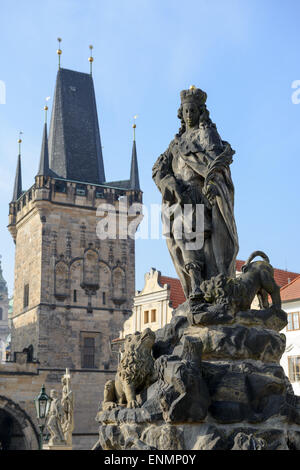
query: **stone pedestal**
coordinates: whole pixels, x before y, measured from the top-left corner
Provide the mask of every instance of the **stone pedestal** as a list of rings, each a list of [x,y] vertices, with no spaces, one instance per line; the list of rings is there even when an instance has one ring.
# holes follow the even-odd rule
[[[248,449],[300,449],[300,397],[295,396],[290,383],[279,363],[285,348],[285,335],[278,333],[286,324],[286,313],[273,307],[263,310],[252,310],[231,314],[224,305],[192,304],[186,301],[177,311],[170,324],[157,332],[153,352],[155,360],[156,380],[136,397],[140,407],[130,409],[118,406],[98,413],[97,418],[100,424],[99,441],[103,449],[211,450]]]

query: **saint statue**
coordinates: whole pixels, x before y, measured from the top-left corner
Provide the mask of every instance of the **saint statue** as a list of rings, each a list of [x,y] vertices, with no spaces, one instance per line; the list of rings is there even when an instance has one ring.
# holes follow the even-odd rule
[[[72,446],[72,434],[74,427],[74,395],[70,387],[70,379],[71,377],[67,368],[66,373],[61,379],[62,385],[62,396],[61,403],[63,411],[62,428],[64,434],[64,438],[68,446]]]
[[[158,159],[153,168],[153,178],[162,195],[163,207],[175,207],[180,208],[169,217],[169,229],[167,239],[167,246],[184,290],[186,298],[201,298],[200,286],[201,282],[219,274],[235,278],[235,263],[238,250],[238,238],[234,215],[234,189],[229,166],[232,162],[234,151],[228,142],[221,140],[215,124],[211,121],[206,105],[207,94],[203,91],[193,86],[188,90],[182,90],[181,95],[181,105],[178,112],[178,116],[181,121],[181,128],[166,150]],[[198,237],[195,220],[198,204],[204,209],[204,221],[202,229],[203,244],[197,249],[189,249],[187,243],[191,240],[191,236]],[[184,206],[189,204],[192,209],[192,222],[190,231],[184,230],[182,237],[178,237],[176,231],[178,217],[182,217],[182,226],[186,229],[187,225],[184,220]]]
[[[57,392],[54,388],[50,393],[51,402],[48,415],[47,423],[46,425],[50,433],[49,446],[61,445],[65,445],[64,435],[62,428],[62,419],[63,415],[60,401]]]

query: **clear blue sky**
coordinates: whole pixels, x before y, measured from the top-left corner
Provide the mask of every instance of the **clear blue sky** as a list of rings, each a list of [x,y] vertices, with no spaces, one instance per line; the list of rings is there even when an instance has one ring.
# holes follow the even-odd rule
[[[58,0],[34,1],[36,0],[2,2],[0,40],[1,56],[0,79],[5,81],[7,90],[6,105],[0,105],[0,234],[4,273],[12,293],[13,283],[14,245],[7,228],[8,204],[11,198],[16,164],[18,130],[23,130],[23,189],[27,189],[33,182],[37,170],[40,151],[45,96],[53,96],[57,65],[57,36],[63,37],[62,67],[88,72],[89,43],[94,45],[94,78],[107,180],[126,179],[129,174],[132,139],[132,117],[137,113],[137,144],[141,183],[146,204],[160,202],[160,195],[151,178],[151,168],[156,159],[166,148],[178,129],[177,113],[180,90],[194,84],[208,92],[208,109],[223,139],[228,140],[236,151],[232,171],[236,191],[235,210],[240,246],[239,258],[244,259],[255,249],[265,250],[274,266],[300,272],[300,255],[299,244],[300,106],[292,103],[292,82],[300,78],[300,30],[299,26],[300,4],[298,0],[131,0]],[[136,248],[137,289],[142,287],[144,273],[154,266],[166,275],[175,275],[164,240],[138,240]]]

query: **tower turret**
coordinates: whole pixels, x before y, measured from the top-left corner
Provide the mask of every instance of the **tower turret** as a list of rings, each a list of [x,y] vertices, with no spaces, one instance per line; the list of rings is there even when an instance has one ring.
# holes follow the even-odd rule
[[[20,145],[22,141],[20,138],[18,142],[19,144],[19,151],[17,163],[15,178],[13,194],[12,201],[17,201],[20,196],[21,196],[22,192],[22,183],[21,164],[21,154]]]
[[[47,119],[45,116],[45,121],[43,130],[43,134],[41,151],[39,168],[37,176],[49,176],[49,158],[48,145],[47,124]],[[45,109],[45,113],[47,113],[48,107],[46,106],[43,108]]]
[[[135,133],[136,125],[134,122],[133,126],[134,134],[133,140],[132,155],[131,163],[130,180],[130,189],[140,191],[139,175],[138,168],[136,145]]]

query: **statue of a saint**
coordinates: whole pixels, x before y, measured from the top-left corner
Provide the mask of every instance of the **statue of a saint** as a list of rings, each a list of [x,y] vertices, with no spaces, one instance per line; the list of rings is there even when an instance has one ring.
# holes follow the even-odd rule
[[[64,436],[65,442],[66,440],[67,445],[72,446],[72,434],[74,427],[74,395],[70,387],[70,376],[69,371],[70,370],[66,369],[66,374],[61,378],[62,386],[62,396],[61,403],[63,410],[62,428]]]
[[[63,415],[60,401],[57,394],[57,392],[54,388],[50,393],[51,402],[48,415],[47,423],[46,425],[50,433],[49,446],[61,445],[65,445],[65,441],[63,432],[62,427],[62,419]]]
[[[153,178],[162,195],[163,203],[169,207],[176,206],[181,209],[179,217],[184,218],[184,204],[190,204],[193,212],[192,232],[184,232],[182,238],[176,236],[176,218],[179,214],[170,217],[170,228],[167,240],[168,249],[183,287],[186,297],[193,298],[201,297],[200,285],[203,280],[207,280],[221,273],[227,276],[235,276],[235,262],[238,249],[238,239],[234,215],[234,188],[229,167],[234,153],[229,143],[221,140],[215,125],[211,120],[205,104],[207,96],[205,92],[193,86],[188,90],[182,90],[181,95],[181,105],[178,112],[178,116],[181,121],[181,127],[179,132],[171,142],[167,150],[158,159],[153,168]],[[200,249],[187,249],[187,243],[192,235],[198,236],[195,227],[196,205],[204,205],[204,226],[202,231],[205,240]],[[187,225],[183,220],[183,228]]]

